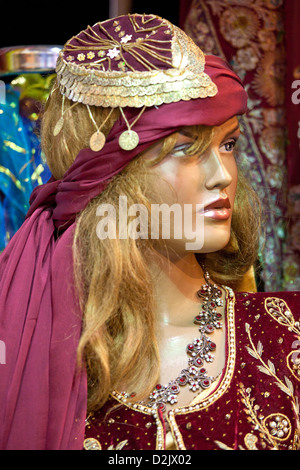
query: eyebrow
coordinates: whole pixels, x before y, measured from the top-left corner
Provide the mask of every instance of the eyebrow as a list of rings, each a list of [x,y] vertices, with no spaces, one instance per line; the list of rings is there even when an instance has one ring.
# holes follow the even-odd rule
[[[225,139],[236,131],[239,130],[240,130],[240,128],[239,123],[236,127],[226,133],[222,140]]]
[[[192,139],[193,137],[193,136],[189,130],[189,126],[186,127],[179,130],[179,134],[183,135]],[[222,140],[225,139],[239,129],[242,134],[239,123],[234,128],[227,132],[222,139]]]

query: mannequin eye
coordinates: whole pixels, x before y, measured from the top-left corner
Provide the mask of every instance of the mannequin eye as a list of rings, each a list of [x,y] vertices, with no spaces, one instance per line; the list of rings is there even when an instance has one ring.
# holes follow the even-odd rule
[[[188,149],[192,146],[193,142],[191,141],[192,142],[188,142],[175,146],[172,152],[171,153],[172,156],[179,158],[186,157],[187,155]]]
[[[220,152],[221,152],[225,153],[232,152],[237,142],[237,139],[230,139],[230,140],[224,143],[220,148]]]

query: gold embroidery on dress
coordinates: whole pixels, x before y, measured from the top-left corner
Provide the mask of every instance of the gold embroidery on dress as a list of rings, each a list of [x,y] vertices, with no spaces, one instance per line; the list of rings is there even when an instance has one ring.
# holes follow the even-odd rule
[[[83,446],[85,450],[102,450],[102,447],[100,443],[97,439],[93,438],[88,438],[84,440]],[[128,440],[124,440],[120,442],[115,446],[114,445],[110,445],[107,449],[108,450],[122,450],[124,447],[128,442]]]
[[[296,334],[298,339],[294,342],[292,346],[299,347],[300,345],[300,325],[299,321],[295,321],[293,314],[288,306],[284,300],[279,298],[273,297],[268,297],[265,301],[265,308],[269,315],[276,321],[281,325],[286,326],[288,330]],[[286,360],[287,362],[287,366],[295,378],[300,381],[300,350],[292,350],[288,355]]]
[[[116,391],[112,391],[111,394],[119,403],[125,404],[127,408],[143,413],[141,414],[151,415],[155,420],[157,430],[156,441],[156,450],[163,450],[164,446],[164,432],[163,425],[158,412],[149,407],[143,405],[138,403],[132,403],[127,400],[124,393],[120,393]]]
[[[255,398],[251,398],[251,388],[246,388],[240,383],[240,394],[243,396],[242,401],[245,406],[245,411],[248,416],[248,420],[253,426],[255,431],[259,431],[259,436],[273,449],[278,450],[278,441],[286,441],[290,436],[292,428],[289,418],[281,413],[274,413],[264,417],[261,409],[259,405],[255,403]],[[255,450],[254,447],[258,439],[256,439],[254,443],[254,438],[248,434],[244,439],[246,446],[249,450]]]
[[[246,449],[242,446],[240,445],[238,446],[239,450],[259,450],[256,446],[258,439],[255,435],[251,433],[247,433],[245,437],[244,438]],[[222,442],[217,440],[214,440],[215,444],[217,444],[220,449],[225,450],[235,450]]]
[[[247,433],[244,439],[245,444],[247,449],[250,450],[258,450],[258,448],[256,446],[256,444],[258,440],[257,436],[251,433]]]
[[[287,366],[291,372],[295,379],[298,379],[296,380],[300,381],[300,351],[292,351],[288,354],[287,359]]]
[[[93,438],[88,438],[84,440],[83,444],[83,448],[86,450],[102,450],[102,447],[100,443],[97,439]]]
[[[295,333],[300,337],[300,325],[299,321],[295,321],[294,317],[291,311],[286,302],[282,299],[274,297],[269,297],[265,299],[265,308],[268,314],[275,320],[280,324],[287,327],[291,331]]]
[[[290,397],[292,407],[294,412],[296,429],[294,438],[293,450],[300,449],[299,445],[300,427],[299,404],[298,398],[294,394],[294,386],[291,380],[286,376],[284,376],[284,381],[277,376],[276,369],[272,361],[269,360],[266,362],[262,359],[263,349],[262,341],[258,341],[256,348],[251,337],[250,329],[250,325],[246,323],[245,326],[248,337],[251,347],[246,346],[247,351],[251,356],[260,361],[261,364],[257,366],[260,371],[276,380],[274,382],[280,389],[280,390]],[[288,418],[280,413],[273,414],[266,417],[267,418],[262,417],[263,421],[261,422],[255,418],[253,412],[258,410],[252,409],[252,400],[248,399],[243,388],[241,389],[244,401],[251,416],[252,423],[256,422],[255,426],[261,427],[266,433],[265,435],[273,442],[276,440],[286,440],[290,436],[291,430],[291,424]],[[290,321],[291,316],[287,314],[287,309],[284,313]],[[278,317],[277,321],[281,321],[286,322],[282,318]],[[273,311],[269,313],[277,316],[277,312]],[[284,301],[280,305],[281,308],[286,305]],[[275,299],[277,306],[280,299]],[[251,389],[246,389],[249,394]]]
[[[265,418],[263,422],[266,428],[269,428],[271,435],[275,437],[275,439],[282,441],[288,439],[291,433],[292,426],[288,417],[280,413],[274,413],[269,415]]]

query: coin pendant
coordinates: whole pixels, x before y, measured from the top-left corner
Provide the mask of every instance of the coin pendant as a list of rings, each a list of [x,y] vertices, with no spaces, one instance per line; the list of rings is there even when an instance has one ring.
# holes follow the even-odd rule
[[[53,135],[56,136],[60,133],[64,124],[64,119],[62,115],[61,117],[56,124],[53,131]]]
[[[124,150],[132,150],[138,146],[139,142],[139,138],[138,134],[135,131],[131,130],[127,130],[129,131],[125,131],[120,135],[119,139],[119,143],[120,147]]]
[[[90,141],[90,147],[93,151],[97,152],[99,151],[104,147],[106,139],[104,134],[100,131],[99,132],[97,131],[91,136]]]

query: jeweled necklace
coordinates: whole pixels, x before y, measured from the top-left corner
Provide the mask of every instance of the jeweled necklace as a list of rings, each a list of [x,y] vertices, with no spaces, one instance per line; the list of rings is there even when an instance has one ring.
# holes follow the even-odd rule
[[[166,404],[173,404],[177,403],[177,396],[180,392],[180,388],[188,384],[189,388],[192,392],[207,389],[216,378],[209,376],[204,366],[204,363],[211,363],[214,359],[213,353],[216,349],[216,344],[207,336],[223,326],[221,321],[222,317],[221,313],[217,312],[216,308],[223,305],[223,300],[220,299],[222,292],[220,288],[209,281],[210,277],[208,272],[204,269],[204,275],[206,282],[197,292],[198,297],[203,300],[202,306],[202,310],[194,319],[194,323],[199,325],[200,336],[187,345],[186,352],[188,356],[188,367],[182,370],[179,376],[166,385],[158,384],[149,396],[148,401],[142,401],[141,404],[154,408],[159,408],[163,413],[166,409]],[[130,395],[125,394],[127,399]]]

